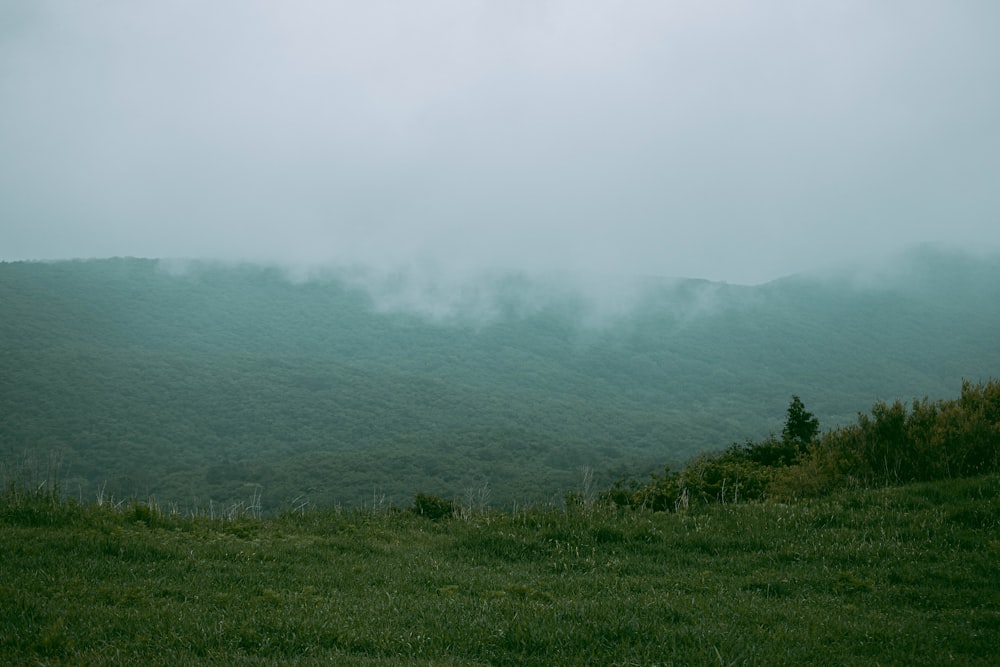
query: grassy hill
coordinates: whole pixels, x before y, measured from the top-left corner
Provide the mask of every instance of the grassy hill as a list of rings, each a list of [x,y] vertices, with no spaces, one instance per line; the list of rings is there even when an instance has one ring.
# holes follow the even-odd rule
[[[183,516],[143,503],[85,505],[10,485],[0,497],[0,660],[3,664],[174,665],[612,665],[995,664],[1000,628],[1000,541],[1000,478],[994,475],[872,490],[855,490],[790,504],[698,505],[674,514],[600,507],[570,509],[522,508],[512,512],[474,511],[437,522],[406,510],[305,510],[259,520],[240,515]]]
[[[825,427],[852,421],[858,408],[878,399],[954,395],[965,377],[974,380],[1000,375],[1000,262],[921,250],[880,274],[790,278],[755,287],[652,278],[628,287],[595,282],[605,301],[554,281],[502,274],[460,285],[425,284],[415,292],[411,275],[381,277],[340,269],[297,279],[273,267],[192,263],[185,266],[140,259],[0,264],[0,459],[10,468],[59,455],[65,491],[89,500],[98,494],[150,497],[187,506],[232,503],[261,494],[266,508],[274,509],[304,500],[318,505],[407,502],[416,489],[453,497],[488,486],[494,504],[549,501],[578,484],[581,467],[593,468],[600,484],[626,471],[638,474],[778,429],[790,395],[799,394]]]

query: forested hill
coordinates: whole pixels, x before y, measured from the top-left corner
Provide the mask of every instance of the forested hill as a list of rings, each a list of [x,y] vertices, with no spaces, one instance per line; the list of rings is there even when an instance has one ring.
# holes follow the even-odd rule
[[[183,264],[134,259],[0,264],[0,461],[9,469],[59,453],[64,493],[154,496],[161,502],[225,504],[260,493],[271,509],[298,497],[317,504],[407,501],[415,490],[454,496],[488,485],[494,502],[548,500],[577,485],[582,466],[607,477],[622,472],[638,473],[779,429],[790,395],[799,395],[825,428],[852,420],[874,400],[957,395],[963,377],[974,381],[1000,375],[1000,261],[923,250],[882,271],[790,278],[754,287],[686,280],[646,280],[628,287],[591,281],[586,289],[508,274],[450,287],[425,283],[415,294],[406,275],[373,279],[362,271],[336,270],[296,279],[277,269],[253,265]]]

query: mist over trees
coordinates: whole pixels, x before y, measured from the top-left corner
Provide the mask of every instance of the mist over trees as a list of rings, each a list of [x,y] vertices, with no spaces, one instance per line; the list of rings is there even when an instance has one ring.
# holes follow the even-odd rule
[[[0,264],[1,339],[0,374],[0,458],[8,465],[61,453],[66,485],[86,499],[102,489],[119,497],[152,496],[182,503],[231,502],[260,493],[272,509],[298,498],[316,504],[408,502],[415,490],[454,498],[488,484],[496,504],[558,500],[578,483],[581,467],[594,471],[596,489],[624,475],[640,477],[749,439],[754,444],[741,454],[748,464],[794,468],[816,452],[816,421],[853,439],[858,408],[886,396],[885,414],[855,428],[880,435],[865,446],[901,479],[925,473],[886,439],[895,399],[952,395],[965,379],[976,385],[1000,367],[994,332],[1000,329],[1000,269],[994,260],[925,253],[879,284],[860,286],[854,278],[795,276],[755,288],[697,281],[646,279],[625,287],[610,280],[596,302],[588,291],[523,275],[493,276],[448,293],[465,295],[443,310],[428,309],[432,283],[413,294],[337,270],[295,276],[273,267],[133,260]],[[932,464],[958,471],[980,451],[970,444],[967,457]],[[952,410],[930,403],[902,422]],[[627,295],[627,307],[611,308],[614,293]],[[752,496],[747,477],[739,493]]]

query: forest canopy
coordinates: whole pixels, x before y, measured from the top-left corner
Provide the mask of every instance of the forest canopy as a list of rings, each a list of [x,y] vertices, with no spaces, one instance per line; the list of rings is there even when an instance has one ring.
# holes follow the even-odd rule
[[[995,334],[1000,328],[1000,262],[945,255],[919,255],[906,270],[874,286],[833,278],[794,277],[754,288],[699,281],[648,279],[631,292],[629,306],[610,313],[597,310],[585,295],[522,275],[494,276],[476,286],[471,302],[492,307],[437,310],[401,300],[397,285],[374,287],[341,270],[296,278],[274,267],[127,259],[42,263],[0,263],[0,341],[0,459],[7,468],[60,456],[64,487],[81,496],[153,497],[186,505],[233,502],[259,494],[271,509],[301,498],[316,504],[406,503],[416,490],[452,498],[489,485],[494,503],[554,501],[579,484],[581,469],[593,470],[598,487],[625,476],[643,476],[749,439],[758,444],[745,454],[760,464],[802,464],[805,451],[917,421],[952,411],[928,400],[900,416],[895,400],[953,395],[966,379],[975,386],[1000,370]],[[915,478],[963,468],[971,458],[918,463],[872,444],[864,465],[844,473],[873,480],[878,458],[882,477]],[[877,399],[886,404],[864,422],[856,422],[857,410]],[[949,431],[943,428],[916,445],[930,448]],[[838,435],[816,435],[812,418]]]

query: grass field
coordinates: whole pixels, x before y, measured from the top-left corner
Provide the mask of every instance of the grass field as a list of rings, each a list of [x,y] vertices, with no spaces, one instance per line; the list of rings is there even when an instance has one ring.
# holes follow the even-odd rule
[[[313,510],[264,519],[173,516],[141,503],[115,507],[79,504],[9,488],[0,501],[0,663],[7,665],[90,664],[100,665],[295,664],[394,665],[615,665],[994,664],[1000,640],[1000,476],[845,493],[792,504],[715,505],[666,514],[593,506],[476,512],[435,522],[409,511]]]

